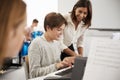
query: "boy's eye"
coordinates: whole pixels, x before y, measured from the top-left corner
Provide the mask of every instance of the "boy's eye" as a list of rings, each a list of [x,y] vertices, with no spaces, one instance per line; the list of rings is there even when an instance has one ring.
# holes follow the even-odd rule
[[[61,29],[59,28],[56,29],[59,31],[61,31]]]
[[[61,31],[61,29],[58,29],[58,31]]]

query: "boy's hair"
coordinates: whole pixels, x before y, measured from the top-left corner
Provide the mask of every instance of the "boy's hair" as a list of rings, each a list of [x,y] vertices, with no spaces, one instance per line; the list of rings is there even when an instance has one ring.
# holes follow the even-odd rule
[[[67,23],[64,17],[59,13],[52,12],[48,14],[47,14],[44,20],[44,27],[45,31],[47,31],[46,27],[49,26],[51,30],[52,29],[56,27],[59,27],[64,24],[67,25]]]
[[[37,19],[33,19],[33,23],[38,23],[39,21]]]

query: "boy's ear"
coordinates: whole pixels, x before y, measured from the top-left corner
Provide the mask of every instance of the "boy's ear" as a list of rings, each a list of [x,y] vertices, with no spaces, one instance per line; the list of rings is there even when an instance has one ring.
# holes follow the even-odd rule
[[[48,24],[46,27],[46,30],[49,30],[50,28]]]

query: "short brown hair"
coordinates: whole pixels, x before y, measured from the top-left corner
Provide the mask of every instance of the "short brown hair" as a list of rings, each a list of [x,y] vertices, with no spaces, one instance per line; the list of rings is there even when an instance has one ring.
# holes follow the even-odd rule
[[[33,23],[38,23],[39,21],[37,19],[33,19]]]
[[[64,17],[59,13],[52,12],[48,14],[47,14],[44,20],[44,28],[46,32],[46,27],[47,25],[51,28],[50,29],[56,28],[54,27],[59,27],[63,24],[65,24],[66,26],[67,23]]]

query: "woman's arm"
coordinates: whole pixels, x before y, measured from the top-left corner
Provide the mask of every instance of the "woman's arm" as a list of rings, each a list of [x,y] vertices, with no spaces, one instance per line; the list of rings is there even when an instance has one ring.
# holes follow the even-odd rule
[[[80,56],[83,56],[83,39],[84,35],[82,35],[78,38],[77,43],[77,49]]]
[[[77,56],[77,53],[76,53],[70,49],[68,48],[67,48],[62,51],[69,55],[73,56]]]
[[[73,56],[77,56],[77,53],[76,53],[70,49],[63,43],[63,39],[58,40],[60,41],[61,45],[62,48],[61,48],[63,52],[67,53],[69,55]]]
[[[79,56],[83,56],[83,47],[78,47],[78,50]]]

